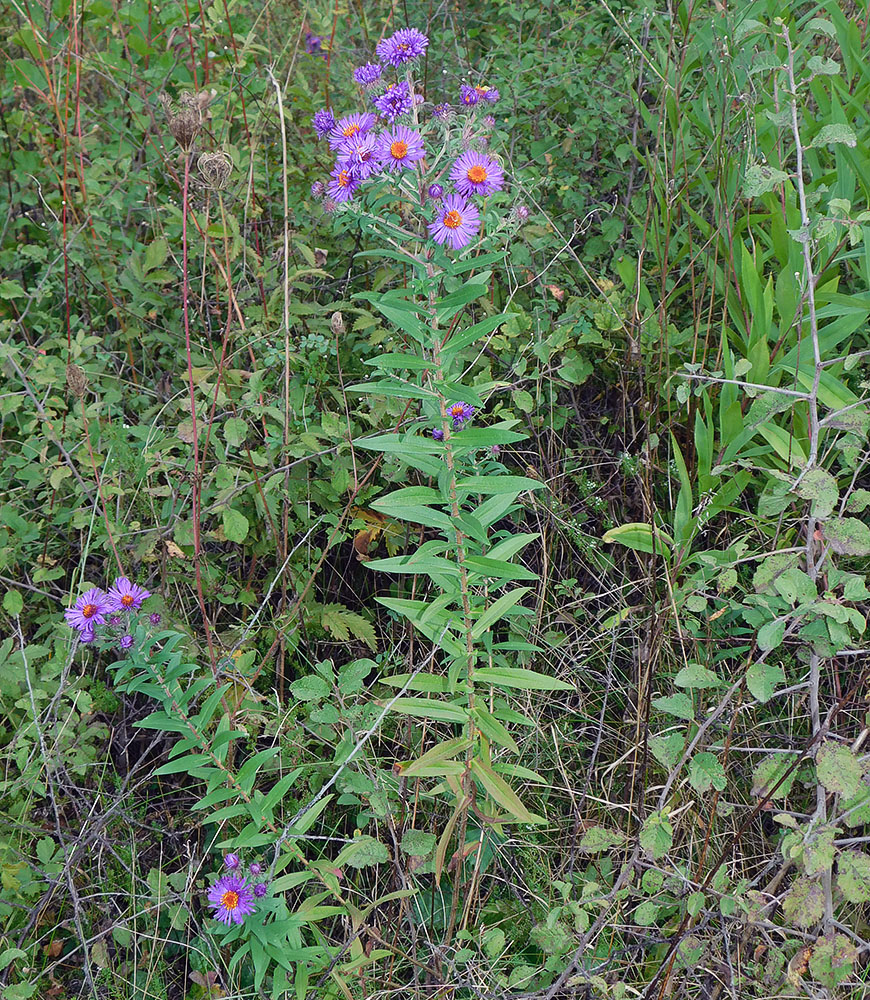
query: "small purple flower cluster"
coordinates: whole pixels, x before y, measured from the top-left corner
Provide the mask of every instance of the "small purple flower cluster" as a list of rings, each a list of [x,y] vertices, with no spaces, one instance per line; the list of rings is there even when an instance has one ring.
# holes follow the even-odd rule
[[[267,883],[262,881],[252,883],[250,880],[260,875],[263,867],[256,862],[249,865],[249,875],[240,874],[241,860],[237,854],[231,853],[225,856],[224,863],[228,873],[220,877],[208,891],[208,901],[215,911],[213,915],[215,919],[228,925],[243,923],[246,917],[254,913],[256,909],[256,900],[264,897],[269,889]]]
[[[485,198],[505,188],[505,172],[497,159],[470,146],[468,134],[478,147],[486,146],[486,136],[475,135],[475,118],[463,133],[462,152],[432,178],[425,178],[427,168],[426,125],[419,126],[416,108],[423,95],[415,94],[410,74],[407,79],[389,82],[371,98],[375,112],[357,112],[336,120],[329,109],[318,110],[311,121],[319,138],[326,138],[336,157],[329,181],[315,180],[311,188],[313,197],[324,197],[323,208],[329,212],[352,200],[362,183],[377,176],[401,175],[404,170],[414,170],[418,178],[421,205],[427,199],[438,203],[435,215],[426,225],[432,240],[453,250],[463,250],[481,231],[480,210],[470,199],[476,196]],[[399,68],[422,56],[430,45],[427,37],[414,28],[404,28],[376,44],[377,63],[366,63],[354,70],[354,79],[365,92],[380,86],[385,67]],[[470,107],[480,102],[495,103],[499,97],[497,88],[462,84],[459,103]],[[432,111],[435,120],[447,123],[454,116],[450,104],[439,104]],[[438,144],[449,140],[450,128],[447,132],[437,131]],[[441,182],[446,177],[454,189],[446,194]],[[493,116],[485,116],[484,128],[494,126]],[[429,158],[429,162],[437,164],[441,154]],[[399,121],[413,115],[410,125]]]
[[[327,52],[323,50],[323,38],[310,32],[306,32],[305,39],[305,45],[306,53],[319,56],[327,60]]]
[[[447,416],[452,420],[454,432],[462,429],[465,423],[471,420],[475,412],[475,408],[465,402],[459,402],[448,405],[447,409]],[[437,441],[443,441],[445,436],[443,429],[435,428],[432,432],[433,439]]]
[[[147,590],[131,581],[126,576],[117,577],[108,592],[93,588],[84,593],[64,614],[67,623],[79,633],[79,640],[83,643],[92,643],[97,636],[96,626],[105,626],[111,631],[123,626],[118,640],[122,649],[129,649],[134,644],[133,636],[127,632],[130,613],[138,611],[146,599],[151,596]],[[159,614],[153,612],[149,617],[151,625],[158,625],[161,619]]]

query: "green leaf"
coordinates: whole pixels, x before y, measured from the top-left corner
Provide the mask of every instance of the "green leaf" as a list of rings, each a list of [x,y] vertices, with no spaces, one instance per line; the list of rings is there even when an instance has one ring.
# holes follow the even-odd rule
[[[819,880],[806,877],[797,878],[783,900],[783,913],[787,921],[795,926],[808,927],[818,922],[824,914],[824,893],[823,888]]]
[[[664,556],[668,556],[674,544],[673,539],[660,529],[656,529],[655,536],[650,525],[642,522],[636,522],[624,524],[609,530],[602,536],[602,541],[609,544],[618,543],[634,550],[652,554],[656,552]]]
[[[694,711],[691,698],[682,692],[670,696],[653,699],[652,706],[658,710],[685,720],[690,721],[694,719]]]
[[[722,683],[721,679],[712,671],[697,662],[692,662],[678,672],[673,683],[678,687],[689,689],[704,689],[720,687]]]
[[[844,144],[850,147],[855,147],[857,144],[857,137],[854,131],[849,125],[843,124],[830,124],[822,127],[814,137],[810,144],[810,148],[831,144]]]
[[[670,769],[676,766],[685,749],[685,737],[679,733],[672,733],[667,736],[657,735],[649,738],[649,747],[654,756],[665,768]]]
[[[838,855],[837,885],[847,901],[858,904],[870,901],[870,856],[858,850],[845,850]]]
[[[9,947],[0,952],[0,971],[5,970],[14,960],[21,958],[27,958],[27,952],[19,948],[13,947]]]
[[[472,758],[471,763],[471,770],[490,796],[500,807],[504,809],[518,821],[531,824],[545,822],[544,818],[530,812],[523,804],[510,785],[487,764],[478,758]]]
[[[500,476],[478,476],[468,477],[458,480],[456,484],[456,494],[475,493],[486,495],[513,494],[518,497],[522,492],[538,490],[545,487],[543,482],[527,477],[508,475]]]
[[[471,573],[479,574],[489,578],[503,580],[536,580],[538,575],[524,566],[488,556],[468,555],[465,560],[465,567]]]
[[[422,770],[450,761],[461,753],[463,753],[472,745],[470,740],[465,737],[458,737],[439,744],[429,750],[415,761],[403,762],[397,765],[401,774],[405,776],[415,776]]]
[[[228,446],[236,448],[241,445],[246,439],[248,431],[248,427],[247,422],[239,418],[233,417],[228,419],[224,422],[223,429],[224,436]]]
[[[667,854],[673,844],[673,828],[671,824],[661,813],[653,812],[647,819],[640,833],[639,842],[644,851],[655,860]]]
[[[625,842],[625,834],[599,826],[595,826],[587,829],[578,846],[580,851],[591,854],[599,854]]]
[[[328,696],[331,690],[330,686],[325,679],[317,675],[308,675],[293,682],[290,686],[290,690],[293,697],[300,701],[319,701]]]
[[[11,589],[6,591],[3,600],[3,607],[6,612],[15,618],[20,615],[23,609],[24,604],[22,594],[16,589]]]
[[[489,631],[492,625],[507,614],[531,588],[527,587],[521,587],[507,592],[501,596],[488,607],[483,612],[473,626],[471,632],[472,638],[477,639]]]
[[[818,781],[830,792],[849,797],[855,796],[862,788],[862,768],[857,758],[847,746],[828,740],[819,748],[816,758],[816,768]]]
[[[811,516],[822,519],[828,518],[834,509],[839,498],[839,492],[836,479],[825,469],[818,467],[814,467],[808,471],[795,488],[794,492],[803,499],[812,501],[810,510]]]
[[[437,839],[435,835],[427,832],[413,829],[409,829],[404,832],[400,845],[402,850],[409,855],[416,857],[425,857],[431,854],[434,849]]]
[[[475,707],[472,711],[473,717],[484,737],[518,755],[520,754],[520,749],[504,725],[490,713],[483,708]]]
[[[774,800],[787,797],[790,791],[796,776],[796,768],[787,774],[794,763],[797,755],[790,753],[772,755],[761,761],[754,771],[751,794],[757,797],[765,799],[769,798]],[[780,785],[780,780],[786,775],[784,779]]]
[[[783,641],[786,624],[786,618],[778,618],[764,624],[758,631],[757,636],[758,645],[760,650],[767,651],[774,649],[780,645]]]
[[[817,938],[813,945],[809,965],[812,976],[831,991],[836,990],[839,984],[853,975],[853,967],[859,951],[847,936],[832,932],[827,935]]]
[[[706,900],[703,892],[695,891],[688,896],[687,903],[687,911],[690,916],[696,916],[704,908]]]
[[[475,682],[485,683],[523,690],[562,691],[573,691],[575,686],[556,678],[534,671],[522,668],[502,667],[478,668],[474,673]]]
[[[224,534],[229,541],[240,543],[246,538],[249,530],[249,522],[246,516],[231,507],[223,509],[222,515]]]
[[[749,668],[746,675],[747,688],[756,700],[762,703],[767,702],[773,696],[777,684],[782,683],[785,677],[783,670],[779,665],[774,665],[763,662],[754,662]]]
[[[391,710],[405,715],[437,721],[464,723],[468,720],[467,710],[459,705],[431,699],[411,697],[401,697],[391,703]]]
[[[381,842],[373,837],[367,835],[358,838],[346,846],[337,856],[331,866],[339,869],[345,865],[355,869],[360,869],[387,862],[390,856],[387,847]]]
[[[727,782],[724,768],[714,753],[704,751],[696,754],[691,760],[689,768],[689,782],[696,791],[704,792],[714,788],[721,791],[725,789]]]
[[[780,184],[788,180],[789,176],[786,172],[776,169],[765,164],[751,164],[745,171],[743,186],[743,193],[745,197],[750,198],[758,197],[772,190]]]
[[[347,641],[351,635],[355,638],[364,642],[373,651],[377,651],[377,640],[373,625],[361,615],[337,604],[323,605],[320,612],[321,625],[340,641]]]
[[[832,550],[838,554],[860,556],[870,555],[870,528],[860,519],[848,518],[835,518],[824,523],[823,531],[825,540],[830,544]]]
[[[145,251],[143,268],[146,273],[164,264],[168,256],[169,250],[168,242],[165,238],[161,237],[152,241],[147,247]]]

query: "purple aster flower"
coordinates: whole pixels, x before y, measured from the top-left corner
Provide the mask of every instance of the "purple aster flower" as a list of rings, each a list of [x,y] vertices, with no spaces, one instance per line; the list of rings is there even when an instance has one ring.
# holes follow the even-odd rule
[[[517,219],[521,222],[527,221],[529,217],[529,210],[527,206],[522,204],[519,204],[514,207],[514,213]]]
[[[366,112],[346,116],[338,121],[330,131],[328,139],[331,149],[338,150],[345,141],[361,133],[368,132],[376,122],[377,118],[374,114]]]
[[[86,640],[82,634],[81,641],[86,642],[93,641],[95,624],[105,624],[107,613],[112,610],[108,597],[103,591],[97,588],[93,588],[81,596],[72,607],[65,610],[64,615],[68,624],[82,633],[89,632],[91,637]]]
[[[79,630],[79,641],[84,644],[92,643],[95,639],[95,631],[93,627],[88,628],[86,627]]]
[[[155,612],[149,615],[149,620],[151,624],[155,626],[159,625],[162,619],[160,614]]]
[[[434,241],[439,244],[448,243],[452,249],[459,250],[466,246],[479,231],[480,226],[479,211],[460,194],[450,194],[445,197],[434,221],[428,224],[428,230]]]
[[[359,85],[365,89],[370,89],[380,80],[382,73],[382,67],[376,63],[367,63],[362,66],[354,69],[353,74],[354,79]]]
[[[411,111],[413,104],[413,99],[407,82],[403,81],[396,84],[389,84],[383,94],[373,99],[374,106],[378,109],[379,117],[383,118],[392,124],[398,118]]]
[[[432,430],[432,438],[436,441],[443,441],[445,436],[443,429],[437,428]]]
[[[498,101],[500,96],[499,91],[495,88],[490,87],[483,85],[479,85],[474,88],[478,95],[480,100],[484,100],[490,103],[494,103]]]
[[[399,30],[391,38],[379,41],[376,47],[376,53],[381,61],[395,67],[401,65],[421,56],[425,51],[429,43],[427,36],[413,28],[404,28]]]
[[[453,430],[460,430],[465,422],[471,419],[475,412],[475,408],[464,402],[452,403],[447,409],[447,414],[453,421]]]
[[[475,87],[466,84],[462,84],[460,90],[460,103],[466,106],[472,106],[477,104],[480,99],[480,95]]]
[[[122,620],[121,615],[117,614],[111,614],[108,619],[108,624],[111,626],[115,626],[120,625]]]
[[[504,184],[504,173],[499,163],[491,157],[473,150],[468,150],[455,161],[450,172],[450,178],[454,183],[458,192],[464,195],[481,195],[486,196],[501,189]]]
[[[322,197],[325,192],[325,186],[323,182],[319,180],[312,182],[310,189],[311,195],[316,198]]]
[[[326,52],[322,51],[323,38],[315,35],[311,32],[307,32],[305,38],[306,53],[319,55],[326,59],[327,56]]]
[[[494,128],[496,124],[496,118],[492,115],[485,115],[481,121],[483,126],[490,129]]]
[[[327,190],[329,197],[335,204],[340,204],[351,200],[360,183],[359,179],[353,173],[351,169],[337,163],[331,175]],[[327,208],[326,201],[323,208]]]
[[[208,893],[208,901],[215,909],[214,918],[228,925],[235,924],[242,924],[246,916],[255,912],[254,892],[245,880],[235,875],[227,875],[217,880]]]
[[[312,123],[319,138],[323,138],[329,134],[336,126],[336,121],[332,113],[327,109],[322,109],[317,111],[312,119]]]
[[[261,865],[257,863],[253,863],[249,865],[249,870],[252,876],[256,876],[260,874],[262,870]]]
[[[131,648],[134,643],[134,638],[131,634],[126,634],[120,638],[120,644],[121,648],[125,650]]]
[[[344,142],[337,152],[337,163],[343,168],[348,170],[354,178],[360,181],[367,179],[379,166],[379,156],[376,150],[378,138],[374,133],[359,133]]]
[[[235,870],[239,868],[240,863],[240,859],[238,855],[233,853],[228,853],[224,859],[224,865],[229,870]]]
[[[261,882],[254,885],[253,889],[254,897],[261,898],[265,896],[267,892],[267,883]]]
[[[428,189],[428,194],[431,199],[440,199],[444,193],[442,185],[433,182]]]
[[[151,596],[150,592],[135,584],[125,577],[117,577],[108,592],[107,597],[110,611],[122,611],[139,610],[144,600]]]
[[[448,103],[442,103],[435,105],[432,111],[432,117],[444,121],[448,120],[452,116],[453,112],[452,106]]]
[[[336,211],[338,207],[337,202],[333,198],[329,197],[325,197],[322,203],[323,210],[327,213],[332,213]]]
[[[394,172],[404,169],[412,169],[412,165],[425,157],[425,151],[422,136],[404,125],[398,124],[383,132],[378,139],[377,153],[382,166]]]

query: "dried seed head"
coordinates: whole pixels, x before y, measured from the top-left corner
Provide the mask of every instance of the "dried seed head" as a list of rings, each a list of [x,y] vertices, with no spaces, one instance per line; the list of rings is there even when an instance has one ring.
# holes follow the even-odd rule
[[[206,183],[214,189],[223,189],[230,177],[233,165],[229,156],[221,151],[201,153],[198,162],[198,168]]]
[[[168,95],[162,93],[159,98],[167,118],[169,131],[178,144],[186,154],[190,152],[201,128],[202,120],[202,113],[197,101],[197,95],[184,93],[179,99],[181,107],[177,111],[173,109],[172,102]]]
[[[67,387],[71,395],[79,399],[84,396],[89,386],[89,382],[85,373],[82,368],[73,363],[69,363],[66,367],[66,377]]]
[[[345,335],[345,326],[341,312],[336,311],[332,315],[330,324],[332,332],[336,337]]]
[[[328,254],[326,249],[315,247],[314,250],[314,258],[316,267],[321,268],[326,264]]]

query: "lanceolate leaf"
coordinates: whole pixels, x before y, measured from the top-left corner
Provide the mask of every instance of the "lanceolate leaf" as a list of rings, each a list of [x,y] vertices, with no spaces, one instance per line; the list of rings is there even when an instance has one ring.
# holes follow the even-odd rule
[[[488,765],[479,759],[475,758],[471,762],[472,772],[482,785],[493,800],[519,822],[528,823],[540,823],[545,822],[544,818],[532,813],[527,809],[507,782]]]
[[[475,681],[494,685],[523,690],[570,691],[574,690],[574,686],[556,678],[534,671],[522,668],[498,667],[484,667],[476,670],[474,674]]]

